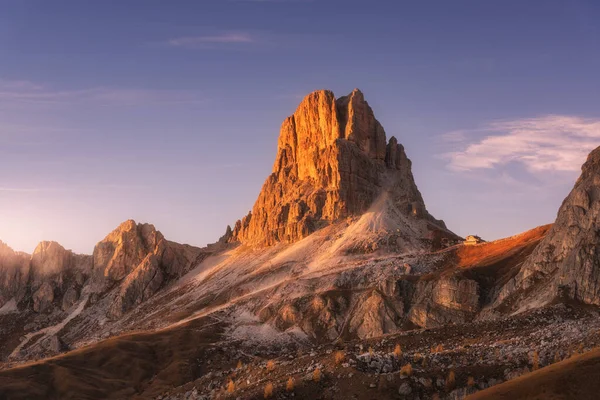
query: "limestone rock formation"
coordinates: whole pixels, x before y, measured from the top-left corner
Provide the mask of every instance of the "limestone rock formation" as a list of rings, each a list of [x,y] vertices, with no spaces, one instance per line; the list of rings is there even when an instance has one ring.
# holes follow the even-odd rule
[[[91,256],[77,255],[55,242],[45,241],[38,244],[31,257],[29,287],[32,294],[34,312],[43,312],[51,310],[56,299],[56,306],[63,309],[68,305],[70,307],[78,298],[77,294],[89,277],[91,272]]]
[[[29,255],[13,251],[8,245],[0,241],[0,308],[7,302],[14,298],[17,303],[26,295],[26,287],[29,277]]]
[[[410,160],[406,156],[403,146],[393,136],[386,144],[386,134],[361,92],[357,88],[349,95],[336,99],[331,91],[323,90],[311,93],[302,101],[295,113],[283,122],[279,138],[276,158],[271,175],[267,179],[251,212],[241,220],[237,221],[230,240],[252,245],[272,245],[279,242],[293,242],[307,236],[324,225],[345,217],[360,215],[366,211],[383,192],[388,192],[396,207],[405,214],[429,222],[431,230],[447,230],[442,221],[435,221],[427,211],[421,195],[413,179]]]
[[[517,275],[506,284],[499,293],[495,303],[495,308],[524,309],[548,303],[558,297],[564,297],[589,304],[600,305],[600,146],[591,152],[582,168],[582,173],[572,190],[559,209],[556,221],[544,239],[525,262]]]
[[[93,256],[95,273],[102,276],[106,287],[111,287],[118,283],[119,287],[109,314],[114,318],[118,318],[125,312],[147,299],[155,293],[171,278],[181,277],[190,267],[198,255],[198,249],[191,247],[167,241],[162,234],[149,224],[137,224],[132,219],[123,223],[103,240],[96,245]]]

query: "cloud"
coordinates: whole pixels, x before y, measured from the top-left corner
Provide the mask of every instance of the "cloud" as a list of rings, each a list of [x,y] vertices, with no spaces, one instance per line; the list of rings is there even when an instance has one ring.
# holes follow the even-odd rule
[[[256,42],[256,38],[247,33],[237,33],[232,32],[216,35],[191,36],[175,38],[167,41],[170,46],[186,48],[210,48],[218,45],[247,44],[251,44]]]
[[[532,174],[549,171],[566,172],[578,171],[590,151],[600,145],[600,120],[564,115],[548,115],[539,117],[506,121],[492,122],[479,129],[467,131],[454,131],[443,135],[443,139],[453,150],[445,153],[443,157],[448,160],[448,168],[454,171],[468,171],[497,168],[518,162]]]
[[[20,103],[53,104],[66,104],[88,102],[100,105],[114,105],[118,106],[183,103],[197,103],[206,101],[197,92],[185,90],[166,90],[123,88],[97,87],[70,90],[53,88],[27,81],[14,81],[0,80],[0,105]]]

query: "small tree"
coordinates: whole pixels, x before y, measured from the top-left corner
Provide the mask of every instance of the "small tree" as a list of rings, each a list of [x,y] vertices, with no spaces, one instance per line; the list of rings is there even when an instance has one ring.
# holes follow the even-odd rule
[[[537,351],[534,351],[532,355],[532,370],[536,370],[539,369],[539,355]]]
[[[560,355],[558,351],[556,351],[554,357],[554,363],[557,363],[561,361],[561,359]]]
[[[393,354],[398,358],[400,358],[402,355],[402,350],[400,344],[396,344],[395,348],[394,349]]]
[[[266,365],[266,367],[267,371],[271,372],[274,371],[275,367],[275,362],[273,360],[269,360]]]
[[[430,349],[430,352],[433,354],[443,352],[443,346],[444,345],[440,344],[436,346],[432,346]]]
[[[316,368],[313,372],[313,381],[316,382],[320,382],[321,378],[321,372],[319,368]]]
[[[337,351],[335,354],[334,358],[335,360],[335,364],[338,365],[342,363],[344,361],[345,357],[344,352],[342,351]]]
[[[264,392],[264,398],[267,399],[271,398],[273,394],[273,390],[274,388],[272,383],[268,383],[265,387]]]
[[[450,391],[454,389],[456,385],[456,381],[455,374],[453,370],[450,370],[446,379],[445,385],[447,391]]]
[[[233,394],[235,391],[235,385],[233,381],[231,380],[230,380],[227,387],[227,393],[229,394]]]
[[[474,377],[473,376],[469,376],[467,382],[467,386],[471,388],[472,387],[474,387],[475,383]]]
[[[400,375],[403,376],[411,376],[413,372],[412,365],[409,363],[400,368]]]
[[[292,377],[290,377],[287,382],[286,387],[286,391],[289,392],[293,392],[294,390],[294,381]]]

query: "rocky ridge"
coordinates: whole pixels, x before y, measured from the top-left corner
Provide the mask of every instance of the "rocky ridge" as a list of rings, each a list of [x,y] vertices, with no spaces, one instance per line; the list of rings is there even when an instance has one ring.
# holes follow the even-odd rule
[[[535,308],[548,304],[557,299],[567,299],[600,306],[600,146],[590,153],[582,168],[582,173],[571,192],[566,198],[559,209],[556,220],[545,239],[540,243],[532,254],[524,263],[517,275],[503,286],[499,292],[494,305],[495,310],[522,311],[531,308]]]

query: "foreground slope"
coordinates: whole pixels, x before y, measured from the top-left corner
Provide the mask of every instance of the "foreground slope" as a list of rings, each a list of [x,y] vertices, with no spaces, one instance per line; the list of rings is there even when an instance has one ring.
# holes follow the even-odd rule
[[[175,285],[156,295],[125,316],[118,326],[135,328],[137,332],[104,340],[54,358],[0,372],[0,397],[15,398],[125,398],[133,397],[154,398],[179,386],[185,392],[193,385],[199,393],[224,393],[230,379],[235,381],[241,398],[260,398],[267,381],[295,376],[298,396],[317,398],[324,389],[304,376],[318,365],[323,373],[323,386],[351,391],[363,398],[372,398],[372,384],[378,389],[380,377],[393,377],[378,394],[378,398],[395,398],[399,386],[408,381],[401,380],[397,370],[407,363],[414,363],[415,378],[434,381],[454,365],[464,387],[467,376],[481,370],[486,374],[476,377],[483,388],[505,378],[503,370],[521,370],[530,348],[513,347],[524,338],[534,344],[549,326],[557,327],[557,312],[563,325],[580,333],[570,341],[589,341],[584,333],[592,326],[586,313],[574,319],[567,310],[526,318],[512,325],[505,322],[471,322],[476,315],[456,308],[466,300],[457,299],[451,276],[489,267],[529,253],[532,242],[543,239],[543,228],[499,242],[492,242],[468,249],[460,247],[435,253],[401,257],[381,249],[376,253],[345,252],[368,238],[369,242],[377,238],[377,230],[362,230],[383,220],[380,209],[349,224],[333,225],[299,242],[257,250],[238,246],[209,257]],[[441,390],[410,379],[411,390],[426,398]],[[443,318],[462,318],[469,315],[464,325],[442,326]],[[388,358],[396,343],[400,343],[405,354],[397,360]],[[336,364],[333,355],[338,350],[343,351],[349,365]],[[263,366],[271,357],[277,360],[277,372],[269,373]],[[514,361],[499,359],[494,352],[503,347]],[[375,364],[366,363],[363,354],[373,346]],[[492,336],[500,348],[486,348]],[[481,357],[485,357],[485,368],[474,367]],[[443,353],[430,353],[430,348],[441,345]],[[304,355],[289,365],[289,355]],[[417,354],[426,359],[427,366],[421,361],[413,362]],[[410,261],[411,271],[406,273],[405,261]],[[347,398],[341,391],[332,398]],[[541,355],[544,363],[554,355]],[[239,359],[246,367],[236,370]],[[276,390],[284,392],[280,382]]]
[[[592,400],[598,398],[600,391],[600,349],[595,349],[584,354],[575,356],[563,361],[493,387],[468,397],[469,400],[521,399],[526,400],[569,400],[573,399],[584,400]]]
[[[144,302],[186,273],[206,250],[167,241],[159,231],[149,224],[138,224],[130,220],[123,223],[96,245],[93,256],[75,254],[55,242],[41,242],[31,256],[14,252],[6,246],[0,244],[0,299],[0,360],[12,363],[54,355],[79,346],[80,340],[93,340],[95,333],[101,334],[98,327],[119,320],[133,308]]]

